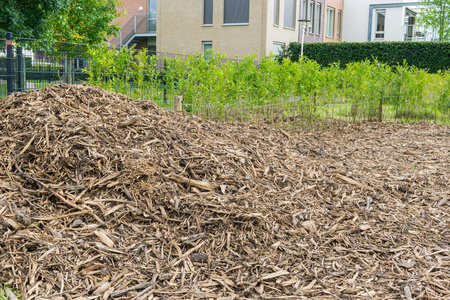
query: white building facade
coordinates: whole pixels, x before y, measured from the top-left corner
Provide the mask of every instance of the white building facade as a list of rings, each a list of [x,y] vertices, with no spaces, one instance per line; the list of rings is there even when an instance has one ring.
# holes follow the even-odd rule
[[[344,0],[343,36],[343,40],[347,42],[382,41],[432,41],[436,39],[436,35],[433,31],[425,29],[417,25],[417,17],[420,12],[421,4],[419,1],[402,0]]]

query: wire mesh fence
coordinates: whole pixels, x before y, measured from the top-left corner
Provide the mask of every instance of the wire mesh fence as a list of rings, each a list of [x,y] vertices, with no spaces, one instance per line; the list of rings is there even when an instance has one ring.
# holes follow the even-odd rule
[[[173,109],[175,96],[182,96],[186,99],[183,104],[184,112],[197,115],[211,120],[227,122],[234,121],[276,125],[287,128],[298,127],[323,127],[350,122],[378,121],[427,122],[450,124],[450,100],[447,94],[438,96],[432,93],[407,94],[399,93],[394,96],[384,92],[382,97],[355,93],[347,93],[345,86],[337,87],[333,93],[325,88],[311,93],[298,93],[266,98],[262,95],[254,92],[255,88],[251,83],[238,88],[238,94],[221,95],[222,99],[218,99],[210,89],[227,90],[226,84],[216,88],[218,83],[213,80],[206,85],[198,79],[208,77],[208,73],[233,66],[238,77],[228,79],[230,87],[237,84],[236,80],[250,80],[259,74],[247,72],[246,68],[252,68],[256,72],[263,72],[260,61],[252,60],[243,61],[220,56],[214,69],[188,69],[194,67],[205,66],[205,59],[216,59],[202,55],[189,55],[148,51],[145,57],[146,63],[141,71],[138,65],[137,50],[130,50],[131,56],[125,60],[124,71],[106,63],[96,67],[90,51],[94,46],[21,38],[0,39],[0,99],[11,93],[40,88],[53,84],[66,83],[75,84],[85,82],[93,83],[107,89],[125,94],[129,97],[154,102],[158,105],[169,110]],[[269,94],[272,79],[269,71],[256,85],[266,85]],[[181,67],[172,63],[179,60],[189,62],[178,70],[173,69]],[[194,76],[191,71],[207,73],[203,77],[198,74]],[[9,57],[6,50],[12,47],[13,53]],[[13,66],[13,75],[10,75],[11,61]],[[138,72],[145,73],[140,80]]]
[[[6,39],[0,39],[0,98],[1,100],[2,96],[7,94],[7,79],[10,75],[7,74],[7,61],[8,59],[6,55]]]

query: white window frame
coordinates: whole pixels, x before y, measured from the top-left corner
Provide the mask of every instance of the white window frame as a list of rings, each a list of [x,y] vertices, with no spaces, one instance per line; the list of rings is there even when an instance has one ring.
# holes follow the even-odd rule
[[[375,12],[375,18],[374,39],[377,40],[383,40],[385,39],[385,35],[386,17],[386,9],[376,9]],[[384,19],[383,30],[378,31],[378,21],[379,13],[384,13]],[[382,35],[382,37],[377,37],[377,35]]]
[[[334,38],[335,26],[335,8],[327,6],[326,26],[326,30],[325,35],[327,38]],[[331,28],[331,32],[330,34],[330,30]]]

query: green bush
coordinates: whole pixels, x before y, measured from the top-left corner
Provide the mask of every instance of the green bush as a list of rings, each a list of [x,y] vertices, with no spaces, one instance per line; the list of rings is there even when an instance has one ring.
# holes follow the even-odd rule
[[[258,62],[255,55],[250,55],[240,60],[225,60],[225,54],[212,52],[205,55],[180,55],[149,56],[143,51],[138,52],[126,48],[119,51],[106,48],[90,49],[91,60],[90,66],[84,70],[89,77],[87,82],[117,92],[126,93],[131,97],[161,101],[161,86],[169,101],[176,95],[183,96],[183,106],[186,111],[209,118],[219,120],[288,120],[312,122],[318,118],[342,118],[356,122],[368,120],[387,121],[395,120],[410,121],[431,120],[437,123],[449,123],[450,71],[431,74],[420,68],[403,64],[393,66],[372,58],[345,64],[334,63],[325,68],[317,62],[304,57],[295,62],[285,58],[280,62],[276,61],[273,56],[264,57]],[[169,106],[168,101],[163,101],[160,105]]]
[[[1,56],[0,59],[0,75],[6,75],[7,59],[7,57],[3,56]],[[28,68],[32,66],[32,58],[30,57],[24,57],[25,63],[25,68]],[[15,56],[14,61],[15,68],[17,68],[18,59],[17,56]]]
[[[64,68],[60,67],[48,66],[35,66],[26,68],[26,80],[38,80],[56,82],[54,81],[64,80]],[[88,79],[88,75],[82,71],[84,69],[73,69],[72,71],[74,74],[74,81],[85,81]],[[17,77],[17,72],[16,75]]]
[[[450,42],[374,42],[352,43],[342,42],[344,43],[320,43],[304,44],[304,56],[318,63],[325,68],[334,63],[339,63],[343,66],[353,62],[358,62],[368,60],[381,62],[391,66],[401,65],[405,64],[427,70],[432,73],[435,73],[439,70],[450,70]],[[293,42],[288,45],[283,54],[278,57],[280,61],[287,56],[292,61],[298,61],[301,54],[301,43]]]

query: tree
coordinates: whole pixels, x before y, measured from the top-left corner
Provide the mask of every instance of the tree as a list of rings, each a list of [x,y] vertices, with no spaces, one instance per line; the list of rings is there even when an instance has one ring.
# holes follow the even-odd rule
[[[419,22],[422,26],[429,27],[434,29],[438,31],[439,37],[439,41],[450,41],[450,0],[422,0],[423,6],[419,15]]]
[[[8,32],[12,32],[14,36],[17,36],[31,38],[39,38],[45,35],[46,31],[46,21],[49,15],[58,12],[62,5],[61,0],[2,0],[0,7],[0,38],[4,38],[7,31]]]
[[[88,44],[98,44],[106,41],[109,36],[116,35],[121,27],[117,24],[113,23],[117,18],[125,14],[123,3],[118,0],[62,0],[65,4],[58,14],[52,14],[48,20],[48,29],[46,37],[49,39],[66,42],[72,42]]]

